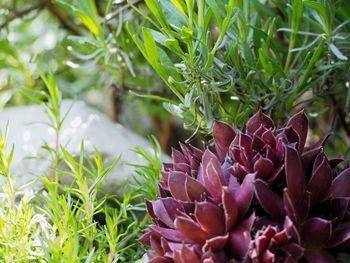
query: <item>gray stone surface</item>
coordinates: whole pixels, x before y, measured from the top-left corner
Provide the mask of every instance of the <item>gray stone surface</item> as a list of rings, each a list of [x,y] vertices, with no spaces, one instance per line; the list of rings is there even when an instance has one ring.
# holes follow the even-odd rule
[[[145,253],[142,258],[136,261],[136,263],[148,263],[149,261],[149,259],[146,253]]]
[[[84,139],[85,150],[90,153],[94,151],[93,147],[95,146],[103,156],[106,164],[110,163],[121,154],[121,161],[107,177],[102,187],[105,190],[110,193],[120,192],[121,187],[131,178],[133,168],[125,164],[132,163],[142,164],[145,162],[142,157],[133,152],[134,147],[138,145],[147,151],[152,151],[151,146],[146,140],[120,125],[112,122],[103,114],[89,107],[84,102],[67,100],[62,102],[62,114],[64,114],[70,109],[61,131],[60,142],[65,148],[75,156],[79,156],[80,143]],[[43,159],[28,159],[28,157],[35,156],[44,156],[48,157],[48,153],[41,148],[45,142],[52,147],[55,145],[55,133],[53,129],[43,123],[48,122],[43,106],[34,105],[36,106],[23,106],[10,108],[0,111],[0,128],[3,132],[8,122],[9,129],[8,145],[15,145],[15,150],[12,165],[11,172],[17,179],[17,186],[23,186],[34,180],[34,186],[40,185],[40,176],[49,170],[50,161]]]

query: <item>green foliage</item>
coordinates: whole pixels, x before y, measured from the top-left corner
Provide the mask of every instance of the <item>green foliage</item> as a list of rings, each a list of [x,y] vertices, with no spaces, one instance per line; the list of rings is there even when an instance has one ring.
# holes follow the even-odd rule
[[[0,196],[1,207],[0,212],[0,258],[6,262],[27,262],[33,260],[40,262],[44,255],[43,251],[38,240],[38,236],[48,234],[48,223],[43,216],[35,213],[34,207],[29,204],[31,199],[33,198],[33,193],[26,192],[22,193],[16,190],[16,183],[14,179],[10,177],[9,172],[11,162],[13,153],[13,149],[9,152],[6,151],[6,135],[4,136],[0,132],[0,156],[1,160],[0,167],[0,174],[6,178],[5,183],[2,187],[2,192]],[[19,197],[20,201],[16,201]]]
[[[316,140],[327,132],[335,133],[326,150],[333,154],[349,156],[350,119],[349,59],[350,2],[345,0],[336,1],[318,0],[249,0],[167,0],[123,1],[65,0],[45,1],[4,0],[0,4],[0,107],[38,102],[45,106],[49,126],[56,131],[55,146],[43,145],[52,164],[50,172],[43,177],[44,188],[34,195],[17,189],[9,171],[13,150],[6,151],[6,133],[0,136],[0,173],[7,179],[2,197],[0,220],[0,258],[10,262],[22,261],[53,262],[134,262],[144,251],[136,240],[141,228],[148,222],[143,199],[155,199],[158,193],[157,183],[161,166],[160,147],[154,137],[150,139],[154,148],[153,156],[138,147],[135,151],[148,161],[148,165],[135,165],[135,182],[129,186],[123,198],[107,195],[101,191],[100,185],[112,167],[104,167],[100,153],[96,150],[93,156],[87,155],[82,142],[80,157],[72,156],[60,143],[60,130],[67,112],[62,112],[60,106],[62,98],[88,98],[90,90],[103,90],[113,86],[113,98],[122,104],[137,97],[142,99],[142,108],[148,115],[167,123],[170,118],[166,110],[183,121],[185,128],[206,135],[211,132],[213,121],[217,119],[227,121],[239,127],[259,108],[271,115],[278,125],[297,108],[306,108],[311,118],[311,140]],[[144,129],[139,118],[130,124]],[[70,178],[71,185],[60,184],[63,177]],[[107,96],[102,96],[102,109],[106,106]],[[340,260],[346,262],[346,257],[342,255]]]
[[[0,257],[3,262],[44,262],[44,251],[40,243],[39,238],[52,234],[49,223],[43,215],[37,214],[34,207],[30,204],[33,194],[29,193],[22,193],[15,190],[15,180],[9,178],[3,186],[1,197],[0,226]],[[20,201],[15,201],[20,198]]]
[[[137,169],[135,169],[136,176],[134,177],[136,184],[135,188],[137,192],[147,200],[155,200],[158,195],[158,184],[161,168],[162,170],[162,164],[161,159],[162,161],[161,153],[162,151],[159,144],[157,140],[154,136],[150,136],[149,141],[152,145],[153,149],[153,155],[151,155],[144,150],[140,147],[135,147],[135,152],[139,154],[143,159],[147,160],[147,165],[140,165],[130,164]],[[153,182],[149,184],[148,183],[144,184],[144,182]]]
[[[62,116],[61,107],[61,94],[53,74],[47,76],[40,73],[48,88],[45,105],[48,118],[48,125],[56,130],[56,145],[52,148],[46,144],[44,148],[51,157],[52,165],[50,174],[40,175],[44,184],[43,188],[37,192],[17,191],[14,178],[10,177],[9,170],[14,149],[6,151],[6,136],[0,135],[0,172],[6,179],[1,198],[0,227],[0,259],[9,262],[134,262],[142,256],[144,250],[138,243],[137,239],[141,230],[148,221],[144,199],[156,199],[158,177],[160,173],[161,165],[160,148],[158,143],[153,136],[151,140],[154,147],[154,156],[147,154],[141,147],[134,150],[148,161],[148,165],[139,166],[134,165],[136,171],[134,184],[126,189],[122,198],[104,193],[100,188],[104,179],[117,164],[119,157],[109,166],[105,168],[102,157],[96,148],[93,156],[86,153],[82,142],[78,159],[70,154],[64,147],[59,145],[59,136],[60,128],[66,115]],[[71,182],[70,184],[61,184],[62,178]]]
[[[182,119],[188,128],[210,129],[214,119],[228,120],[239,126],[245,121],[251,112],[260,108],[268,112],[280,121],[298,105],[323,100],[328,95],[329,91],[344,85],[346,81],[346,69],[349,65],[348,60],[349,35],[347,35],[349,5],[347,1],[304,1],[298,0],[288,1],[285,9],[285,1],[181,1],[162,1],[150,0],[145,2],[153,16],[144,16],[150,23],[139,32],[131,22],[128,29],[138,47],[147,60],[177,97],[178,103],[164,103],[167,110]],[[321,90],[326,81],[335,78],[336,82],[326,90]],[[304,95],[312,92],[312,99],[305,100]],[[137,12],[142,13],[137,6],[132,6]]]
[[[130,95],[141,97],[146,114],[154,116],[155,111],[162,115],[162,120],[170,119],[159,106],[162,102],[166,110],[183,120],[187,129],[209,132],[214,119],[226,120],[240,127],[252,112],[260,108],[274,117],[277,122],[282,123],[285,117],[296,108],[308,107],[312,116],[324,115],[334,110],[338,113],[329,122],[340,122],[346,133],[350,134],[347,121],[350,110],[350,97],[344,84],[348,81],[349,51],[349,1],[254,0],[250,1],[174,0],[158,1],[154,0],[140,1],[77,1],[57,0],[47,7],[39,1],[32,6],[15,0],[15,7],[11,7],[11,1],[5,1],[0,7],[4,15],[1,21],[7,24],[2,30],[0,37],[3,48],[0,52],[2,66],[11,73],[6,75],[0,106],[10,102],[25,102],[21,96],[12,97],[20,89],[39,89],[44,86],[33,74],[33,64],[42,69],[46,64],[52,64],[65,96],[85,97],[81,91],[93,88],[100,89],[115,84],[115,93],[121,101],[127,101]],[[47,35],[33,30],[38,23],[46,20],[50,31],[57,30],[56,48],[45,50],[45,39],[39,39],[38,35]],[[17,16],[15,10],[20,14],[27,9],[40,10],[38,17],[21,23],[6,23],[7,20]],[[42,51],[28,54],[33,58],[28,64],[20,55],[29,44]],[[59,21],[65,37],[57,26],[52,17]],[[27,34],[23,39],[14,36]],[[32,42],[42,44],[37,48]],[[4,29],[9,30],[8,38]],[[158,100],[156,104],[148,102]]]
[[[10,166],[12,159],[14,151],[14,147],[13,146],[10,152],[6,152],[7,140],[8,133],[8,129],[6,129],[4,136],[0,131],[0,175],[8,179],[10,171]]]
[[[76,35],[68,37],[69,51],[79,60],[76,62],[101,63],[103,70],[108,70],[113,75],[122,81],[125,75],[125,71],[129,71],[130,75],[135,75],[134,70],[129,57],[130,45],[131,42],[128,36],[123,31],[123,21],[124,17],[121,13],[117,26],[117,29],[107,34],[103,33],[110,28],[108,28],[107,20],[104,20],[104,23],[100,23],[95,1],[91,0],[77,1],[69,1],[61,0],[57,2],[68,10],[72,12],[75,17],[79,18],[83,24],[92,34],[88,36],[80,36]],[[104,11],[106,14],[110,12],[112,1],[108,1],[104,7]]]

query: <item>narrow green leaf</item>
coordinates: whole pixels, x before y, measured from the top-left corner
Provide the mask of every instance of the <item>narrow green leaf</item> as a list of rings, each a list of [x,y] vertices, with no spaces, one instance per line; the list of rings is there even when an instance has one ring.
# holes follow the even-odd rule
[[[306,69],[303,76],[298,84],[296,91],[296,96],[299,96],[305,88],[304,85],[307,80],[309,77],[311,71],[321,55],[324,49],[325,39],[322,39],[319,44],[319,45],[316,50],[312,56]]]
[[[212,11],[219,26],[220,27],[221,27],[223,19],[224,19],[224,15],[222,11],[222,5],[220,9],[220,1],[212,0],[207,0],[206,2],[208,6],[209,6]]]
[[[348,60],[348,58],[342,54],[342,53],[332,42],[330,45],[329,43],[329,47],[332,52],[338,59],[343,60]]]
[[[161,101],[166,102],[173,104],[176,104],[176,102],[170,99],[167,99],[167,98],[155,95],[143,94],[137,93],[132,91],[128,91],[131,92],[129,93],[138,97],[149,99]]]

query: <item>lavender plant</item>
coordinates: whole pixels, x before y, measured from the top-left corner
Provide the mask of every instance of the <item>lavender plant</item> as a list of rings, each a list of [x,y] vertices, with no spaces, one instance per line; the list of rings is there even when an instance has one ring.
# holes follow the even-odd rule
[[[220,1],[188,0],[184,1],[168,0],[164,1],[150,0],[145,2],[150,13],[144,13],[138,5],[133,5],[133,1],[128,1],[149,23],[140,28],[129,22],[129,32],[145,58],[174,94],[176,98],[164,105],[168,111],[182,119],[186,128],[206,133],[211,131],[214,120],[224,120],[242,127],[247,120],[251,112],[261,108],[272,116],[277,123],[281,124],[295,107],[302,105],[309,108],[314,117],[336,109],[332,117],[341,124],[342,129],[349,130],[346,118],[350,104],[345,83],[348,81],[349,13],[349,1],[326,1],[322,0],[312,1],[293,0],[285,1],[260,1],[226,0]]]
[[[303,111],[296,114],[281,128],[277,128],[268,116],[259,111],[249,119],[244,129],[240,130],[222,122],[215,122],[213,130],[214,143],[206,146],[204,151],[191,146],[181,145],[181,151],[173,150],[173,163],[165,163],[161,181],[159,185],[160,197],[157,201],[147,202],[148,211],[153,219],[153,224],[149,226],[140,240],[143,244],[152,247],[148,252],[151,262],[302,262],[337,262],[338,253],[347,252],[350,244],[349,205],[350,189],[350,169],[347,164],[340,166],[342,159],[328,159],[323,149],[326,137],[313,145],[305,147],[308,130],[308,120]]]

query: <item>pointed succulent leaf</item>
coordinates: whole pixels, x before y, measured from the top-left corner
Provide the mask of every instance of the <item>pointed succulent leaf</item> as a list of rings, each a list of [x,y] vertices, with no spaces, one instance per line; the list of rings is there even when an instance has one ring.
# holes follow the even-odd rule
[[[325,158],[328,163],[328,159],[327,159],[325,154],[323,150],[323,149],[322,147],[320,151],[317,155],[313,163],[312,168],[312,172],[316,171],[319,166],[321,165]]]
[[[324,145],[329,137],[329,135],[327,135],[319,140],[319,141],[312,146],[307,151],[303,152],[302,156],[303,162],[305,166],[306,169],[309,169],[312,165],[316,157],[322,150],[324,146]]]
[[[235,228],[230,232],[228,249],[229,249],[231,254],[235,256],[233,257],[240,258],[244,258],[247,253],[248,252],[251,240],[249,232],[247,230],[240,226],[239,226]]]
[[[271,129],[270,129],[266,131],[262,134],[262,139],[264,143],[268,144],[270,147],[275,148],[276,144],[276,139]]]
[[[197,202],[196,205],[195,212],[195,216],[197,220],[203,229],[210,234],[215,235],[219,235],[225,232],[225,218],[223,210],[216,205],[210,202],[204,201],[206,202]]]
[[[295,148],[287,145],[286,148],[286,152],[285,163],[286,173],[287,187],[289,195],[291,199],[294,204],[298,204],[304,196],[305,190],[305,174],[302,162],[298,153]]]
[[[262,137],[262,135],[269,129],[263,125],[259,125],[261,126],[252,134],[257,137]],[[271,129],[273,128],[268,128]]]
[[[194,263],[200,263],[200,260],[194,251],[193,251],[189,248],[187,246],[183,245],[182,249],[178,252],[180,252],[180,257],[183,263],[189,262]]]
[[[334,179],[330,188],[329,194],[334,198],[350,198],[350,168],[347,169],[343,171]]]
[[[317,248],[327,243],[331,236],[332,232],[332,224],[330,221],[317,217],[312,217],[314,218],[310,218],[304,223],[301,236],[303,241],[303,244],[309,247],[313,248]]]
[[[254,165],[254,171],[256,174],[256,178],[266,178],[272,175],[274,167],[273,162],[266,158],[262,157],[256,161]]]
[[[245,215],[249,208],[251,204],[253,198],[254,192],[254,183],[255,175],[253,174],[247,174],[244,179],[242,184],[238,190],[235,194],[235,198],[237,203],[239,215],[240,219],[241,218]]]
[[[205,246],[204,244],[203,249],[204,251],[208,251],[210,250],[214,252],[219,251],[225,247],[228,241],[228,236],[229,238],[228,232],[226,235],[222,236],[217,236],[206,241]]]
[[[295,226],[291,219],[287,216],[286,216],[283,224],[283,228],[287,231],[288,235],[292,237],[293,239],[297,241],[298,244],[302,243],[301,242],[301,238],[298,230]]]
[[[206,241],[212,237],[212,235],[211,235],[202,229],[200,225],[192,220],[186,217],[185,217],[180,216],[175,219],[175,228],[185,236],[189,239],[200,244],[204,244]]]
[[[175,163],[174,166],[174,171],[179,171],[189,175],[191,174],[191,166],[189,164],[183,163]]]
[[[298,212],[301,220],[306,220],[306,219],[309,215],[311,204],[311,193],[307,191],[304,196],[304,197],[301,202],[299,206],[298,207]]]
[[[163,248],[162,247],[159,241],[159,239],[152,236],[150,238],[150,244],[156,253],[160,255],[164,254]]]
[[[313,250],[309,249],[304,252],[304,256],[306,259],[308,263],[336,263],[338,262],[330,253],[325,250],[321,250],[315,249]]]
[[[234,139],[236,135],[236,133],[233,128],[229,125],[223,122],[219,121],[215,121],[213,127],[213,136],[215,144],[215,147],[220,161],[222,162],[224,159],[228,151],[229,147],[231,143]]]
[[[258,112],[251,117],[248,121],[246,125],[246,131],[252,134],[260,128],[260,126],[262,126],[268,129],[270,128],[274,128],[274,124],[272,120],[260,110]]]
[[[179,150],[172,148],[172,158],[174,163],[188,163],[188,162],[183,153],[182,154]]]
[[[153,207],[153,205],[151,201],[147,200],[145,202],[147,211],[150,216],[154,219],[158,218],[157,217],[154,212]]]
[[[220,200],[221,196],[221,191],[222,187],[225,183],[225,179],[223,173],[221,169],[221,166],[217,158],[210,150],[206,150],[203,156],[202,164],[203,166],[203,174],[204,185],[206,188],[208,190],[215,200]]]
[[[252,156],[252,139],[249,135],[242,133],[240,133],[239,136],[239,145],[241,149],[245,149],[243,150],[244,151],[240,150],[240,157],[242,158],[242,162],[246,164],[247,165],[249,164],[249,160]]]
[[[146,246],[150,246],[151,230],[150,232],[148,228],[144,233],[143,232],[141,236],[138,240],[140,243]]]
[[[349,247],[348,248],[350,247],[350,222],[346,222],[341,224],[333,230],[332,236],[327,245],[327,247],[332,248],[333,248],[344,245],[344,244],[348,244]]]
[[[228,246],[229,251],[230,250],[231,254],[238,258],[243,258],[246,256],[250,246],[251,241],[251,237],[250,234],[252,226],[255,220],[255,216],[253,213],[251,216],[246,219],[239,225],[232,230],[229,235]]]
[[[243,179],[247,173],[249,173],[245,166],[241,165],[237,162],[236,162],[228,169],[229,173],[233,176],[240,179]]]
[[[212,255],[208,257],[207,255],[207,258],[203,259],[203,263],[216,263],[216,260],[214,259],[214,255]]]
[[[255,182],[255,190],[256,196],[260,204],[267,213],[273,218],[278,221],[284,218],[285,214],[284,205],[283,206],[283,201],[265,182],[259,179],[258,178]]]
[[[172,198],[164,198],[155,201],[152,203],[154,214],[165,224],[170,228],[174,228],[174,222],[176,215],[178,211],[183,211],[183,208],[179,202]]]
[[[253,150],[258,152],[262,151],[265,146],[265,143],[257,136],[253,136],[252,143],[252,148]]]
[[[184,144],[185,143],[179,142],[180,147],[182,152],[186,159],[187,158],[188,160],[189,156],[191,156],[191,152],[190,149]]]
[[[193,155],[199,160],[201,160],[203,155],[203,151],[191,145],[189,145],[189,146],[191,150]]]
[[[224,187],[223,190],[222,197],[223,207],[225,215],[225,223],[226,231],[229,231],[236,223],[238,219],[238,207],[233,193],[228,187]]]
[[[189,242],[192,240],[182,233],[176,230],[158,226],[154,225],[152,225],[148,227],[154,231],[168,240],[174,241],[177,242]]]
[[[350,204],[350,199],[348,198],[332,198],[332,205],[331,203],[332,210],[330,216],[330,218],[336,218],[341,221],[343,220],[349,210]]]
[[[306,188],[311,194],[311,202],[313,203],[323,201],[324,198],[327,194],[327,192],[332,182],[332,172],[328,162],[325,156],[324,157],[323,155],[321,164],[314,170]]]
[[[180,250],[175,250],[173,253],[173,259],[175,260],[172,260],[178,263],[186,263],[184,262],[183,261],[181,255]]]
[[[164,254],[171,253],[172,250],[169,244],[172,242],[168,242],[164,237],[161,237],[160,240],[161,246],[164,252]]]
[[[181,249],[183,245],[183,243],[172,242],[172,241],[167,240],[167,245],[166,245],[169,249],[170,253]],[[197,246],[192,246],[195,251],[196,247]],[[162,237],[163,241],[164,240],[166,239]]]
[[[299,134],[291,127],[285,127],[287,128],[283,128],[283,130],[289,144],[294,144],[299,145],[300,141]]]
[[[285,190],[284,188],[283,199],[284,206],[286,213],[290,219],[294,222],[298,222],[300,217],[297,212],[297,210],[294,203],[292,201],[286,188]]]
[[[285,246],[285,251],[291,256],[291,260],[292,258],[296,259],[300,259],[302,258],[304,254],[304,250],[301,246],[296,243],[291,243]],[[293,262],[297,262],[295,261],[290,261]],[[286,262],[288,262],[287,260]]]
[[[298,148],[299,152],[302,152],[303,151],[307,136],[308,130],[308,120],[306,116],[304,111],[303,110],[291,117],[286,126],[288,127],[292,127],[295,132],[299,135],[299,141]]]
[[[189,201],[191,200],[187,194],[185,187],[187,175],[181,172],[175,171],[171,171],[169,175],[168,182],[169,189],[173,197],[178,200],[183,201]]]
[[[187,176],[185,182],[185,191],[187,195],[190,199],[192,201],[200,201],[202,200],[208,195],[208,191],[206,189],[200,182],[193,178],[189,176]]]
[[[269,182],[272,182],[279,179],[283,174],[284,174],[285,170],[284,164],[280,164],[282,165],[277,166],[274,171],[271,177],[267,178],[268,183]]]
[[[172,261],[165,257],[160,256],[156,256],[148,261],[150,262],[148,263],[171,263]]]

